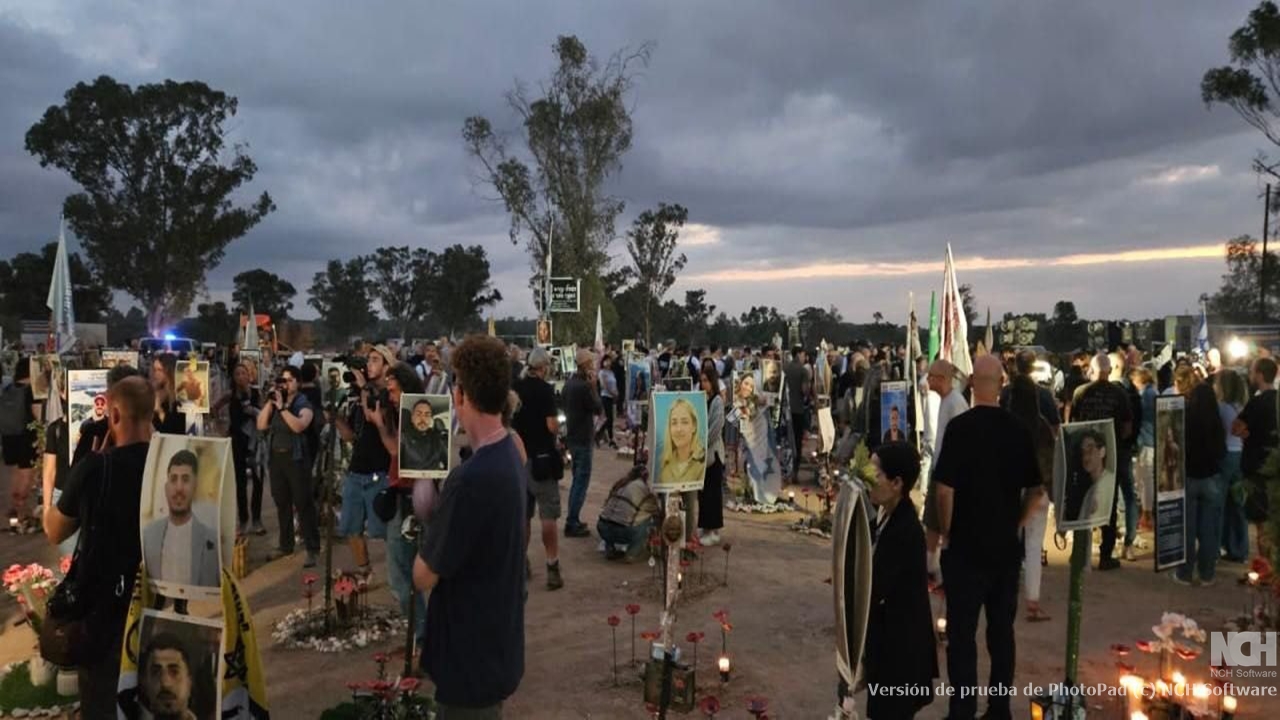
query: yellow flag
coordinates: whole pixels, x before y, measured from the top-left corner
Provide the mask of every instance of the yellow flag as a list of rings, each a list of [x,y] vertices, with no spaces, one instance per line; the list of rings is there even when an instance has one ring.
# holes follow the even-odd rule
[[[494,318],[490,317],[488,321],[488,335],[492,337],[496,337],[496,324]]]

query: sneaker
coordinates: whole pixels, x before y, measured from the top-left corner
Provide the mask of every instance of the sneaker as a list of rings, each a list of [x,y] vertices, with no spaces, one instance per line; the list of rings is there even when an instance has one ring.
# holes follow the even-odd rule
[[[573,537],[577,538],[590,537],[591,533],[588,527],[584,524],[579,524],[575,525],[566,525],[564,531],[565,537]]]
[[[1117,569],[1121,567],[1121,564],[1119,560],[1113,557],[1100,559],[1098,566],[1098,571],[1109,571]]]
[[[610,546],[605,551],[605,560],[614,561],[620,560],[626,557],[626,552],[615,547]]]
[[[553,591],[562,588],[564,584],[560,570],[560,566],[558,562],[547,565],[547,575],[546,586],[547,590]]]
[[[1122,558],[1127,561],[1137,561],[1136,549],[1131,545],[1127,545],[1123,547]]]
[[[307,551],[306,559],[303,565],[304,568],[311,568],[316,566],[317,562],[317,553],[312,551]]]
[[[717,531],[711,531],[711,532],[700,534],[700,543],[704,546],[714,546],[720,544],[720,538]]]
[[[1192,581],[1189,579],[1184,579],[1179,576],[1176,571],[1172,571],[1169,576],[1172,581],[1180,585],[1189,587],[1193,585]]]
[[[253,534],[261,536],[266,535],[267,531],[260,520],[253,520],[249,529]]]

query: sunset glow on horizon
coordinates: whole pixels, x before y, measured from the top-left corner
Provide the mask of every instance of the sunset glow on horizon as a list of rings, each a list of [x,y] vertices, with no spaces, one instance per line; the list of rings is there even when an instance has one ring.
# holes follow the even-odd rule
[[[1156,262],[1187,260],[1222,259],[1225,255],[1225,243],[1188,246],[1140,249],[1106,253],[1083,253],[1051,258],[1015,258],[955,257],[956,271],[991,271],[1055,267],[1073,267],[1119,263]],[[800,266],[752,269],[748,268],[733,268],[691,276],[689,280],[707,282],[779,281],[786,280],[831,278],[894,277],[943,272],[943,260],[919,261],[898,263],[870,262],[865,263],[847,262],[813,263]]]

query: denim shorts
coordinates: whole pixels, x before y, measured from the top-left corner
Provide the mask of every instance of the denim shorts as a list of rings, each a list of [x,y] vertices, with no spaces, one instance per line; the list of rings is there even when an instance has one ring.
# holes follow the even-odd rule
[[[373,501],[379,492],[388,486],[388,476],[383,473],[368,474],[356,473],[347,473],[344,479],[342,490],[342,505],[338,531],[339,535],[343,537],[360,536],[366,529],[369,537],[377,539],[384,539],[386,535],[386,526],[373,510]]]

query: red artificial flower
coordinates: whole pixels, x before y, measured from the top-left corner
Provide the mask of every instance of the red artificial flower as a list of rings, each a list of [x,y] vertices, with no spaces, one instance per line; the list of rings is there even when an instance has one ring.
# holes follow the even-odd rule
[[[654,534],[649,537],[649,545],[656,548],[661,547],[662,543],[661,536]]]
[[[802,494],[806,496],[810,494],[811,490],[808,486],[806,486],[802,488]]]
[[[1175,650],[1176,653],[1179,658],[1185,661],[1190,661],[1196,659],[1200,653],[1199,651],[1182,645],[1178,645]]]
[[[725,609],[720,609],[713,613],[712,617],[722,623],[728,620],[728,611]]]
[[[1115,654],[1121,656],[1125,656],[1129,654],[1130,650],[1129,646],[1117,643],[1110,646],[1111,651]]]
[[[369,683],[369,688],[374,692],[380,694],[385,694],[392,690],[394,686],[390,681],[384,680],[377,680]]]
[[[699,706],[703,713],[709,717],[719,713],[721,709],[721,705],[718,699],[714,696],[707,696],[700,701]]]
[[[746,699],[748,712],[752,714],[758,715],[767,711],[768,707],[768,702],[767,698],[760,696],[748,696]]]
[[[72,556],[68,555],[61,558],[59,564],[60,572],[64,575],[68,572],[71,566],[72,560]]]
[[[690,538],[686,544],[686,548],[691,551],[696,551],[702,547],[699,537],[695,535]]]
[[[690,566],[691,562],[687,560],[682,559],[679,564],[681,568],[687,568]]]
[[[721,622],[721,627],[724,632],[728,632],[732,630],[732,624],[726,620]]]
[[[382,664],[388,662],[388,655],[384,652],[378,652],[373,656],[373,660],[377,663]]]
[[[407,677],[400,680],[398,688],[401,692],[410,693],[416,692],[416,690],[421,686],[421,680],[411,677]]]
[[[1138,640],[1135,644],[1138,650],[1148,653],[1155,652],[1155,644],[1148,640]]]
[[[639,634],[642,640],[650,641],[655,640],[660,637],[660,633],[656,631],[643,631]]]
[[[620,617],[616,615],[610,615],[607,619],[608,624],[612,627],[616,627],[620,625],[621,621]]]
[[[639,613],[641,606],[637,604],[627,604],[625,608],[626,613],[633,616]]]
[[[1263,557],[1257,555],[1250,563],[1250,570],[1258,573],[1260,577],[1264,579],[1269,577],[1272,573],[1272,568],[1270,562]]]
[[[696,644],[702,640],[705,636],[705,633],[701,632],[689,632],[686,637],[686,641]]]
[[[362,682],[354,681],[346,683],[346,687],[353,692],[355,692],[363,688],[364,684]]]
[[[727,553],[731,551],[732,543],[730,542],[722,542],[721,545],[722,550]]]

